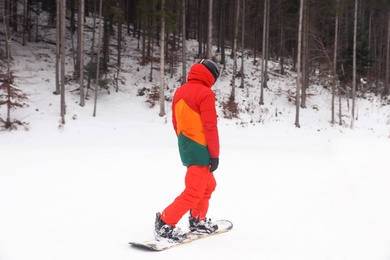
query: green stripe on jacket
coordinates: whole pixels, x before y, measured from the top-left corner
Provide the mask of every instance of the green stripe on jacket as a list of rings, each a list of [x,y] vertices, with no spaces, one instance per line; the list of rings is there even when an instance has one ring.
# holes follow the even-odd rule
[[[207,147],[195,142],[181,133],[178,136],[178,141],[179,151],[182,162],[184,166],[189,166],[193,165],[206,166],[210,165],[210,157],[209,152]]]

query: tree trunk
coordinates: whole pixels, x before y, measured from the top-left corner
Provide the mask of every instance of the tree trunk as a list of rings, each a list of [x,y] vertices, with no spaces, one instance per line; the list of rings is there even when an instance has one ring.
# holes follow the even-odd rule
[[[207,54],[207,58],[210,59],[212,58],[212,44],[213,26],[212,22],[213,10],[213,0],[209,0],[209,5],[208,22],[208,29]]]
[[[60,4],[60,0],[57,0],[56,9],[56,18],[57,16],[56,25],[56,67],[55,84],[56,82],[55,91],[53,92],[55,95],[59,95],[60,93],[60,49],[61,43],[60,30],[61,26],[60,11],[61,7]]]
[[[108,63],[110,58],[109,45],[110,32],[109,31],[109,20],[111,20],[112,19],[108,13],[108,4],[104,1],[102,8],[104,8],[102,10],[103,24],[102,43],[102,50],[101,48],[102,56],[101,64],[103,75],[103,73],[107,73],[108,69]]]
[[[338,45],[339,17],[339,0],[337,0],[336,12],[335,23],[334,47],[333,63],[333,67],[332,74],[333,72],[332,83],[332,87],[331,116],[331,124],[334,125],[335,121],[335,98],[336,94],[337,78],[337,63]]]
[[[89,96],[88,92],[90,88],[91,83],[93,74],[93,68],[95,60],[96,60],[95,55],[95,49],[96,27],[96,5],[94,5],[93,8],[93,18],[92,35],[92,39],[90,53],[91,53],[90,62],[90,67],[88,71],[87,90],[85,95],[88,100]]]
[[[221,31],[220,34],[221,54],[221,64],[223,64],[225,69],[226,58],[225,47],[225,40],[226,34],[225,36],[226,20],[226,10],[225,6],[226,6],[225,0],[221,0],[221,6],[220,31]]]
[[[11,21],[14,33],[18,31],[18,1],[14,0],[9,0],[7,1],[11,1],[12,9]]]
[[[301,53],[302,51],[301,68],[302,73],[301,96],[301,105],[300,103],[301,108],[306,108],[306,95],[308,84],[308,58],[309,54],[308,41],[308,18],[307,3],[306,0],[303,9],[303,19],[302,40],[302,46]]]
[[[267,11],[266,36],[266,41],[265,64],[265,75],[264,88],[268,88],[268,83],[267,85],[268,79],[268,69],[269,51],[269,40],[270,22],[270,7],[271,1],[269,0],[267,0]]]
[[[295,126],[299,128],[300,126],[299,120],[300,104],[300,93],[302,81],[301,59],[302,55],[302,42],[303,12],[305,2],[304,0],[300,0],[299,24],[298,35],[298,40],[297,61],[297,76],[296,97],[296,109]]]
[[[234,24],[235,22],[234,28],[234,32],[233,47],[232,51],[233,55],[233,70],[232,74],[231,91],[231,101],[235,102],[235,84],[237,72],[237,40],[238,36],[239,18],[239,11],[240,7],[239,2],[241,0],[235,0],[235,7]]]
[[[95,96],[94,101],[94,107],[93,116],[96,117],[97,105],[98,92],[99,88],[99,84],[100,74],[99,76],[100,70],[100,55],[101,51],[102,35],[102,6],[103,0],[100,0],[99,9],[99,25],[98,29],[99,33],[98,32],[99,37],[98,40],[97,57],[96,76]]]
[[[240,88],[244,88],[245,75],[244,72],[244,60],[245,50],[244,46],[245,40],[245,0],[242,0],[242,23],[241,44],[242,55],[241,64],[241,72],[240,70],[241,78],[241,84]]]
[[[187,75],[186,68],[186,49],[187,51],[186,44],[186,0],[182,0],[182,22],[181,20],[182,26],[182,77],[181,82],[183,85],[186,81],[186,73]]]
[[[356,69],[357,71],[356,64],[357,54],[356,50],[357,40],[357,34],[358,6],[358,0],[355,0],[354,22],[354,26],[353,43],[353,73],[352,92],[352,105],[351,124],[351,128],[354,129],[355,113],[356,93],[357,81],[356,76]]]
[[[198,39],[198,57],[202,57],[203,55],[203,47],[202,49],[203,43],[203,34],[204,22],[204,18],[202,6],[202,1],[199,1],[198,4],[197,14],[198,18],[198,29],[197,33]]]
[[[159,116],[162,117],[166,115],[165,110],[165,99],[164,88],[165,86],[164,75],[165,59],[164,61],[165,56],[164,52],[165,46],[165,0],[161,0],[161,21],[160,42],[160,109]]]
[[[390,6],[388,12],[388,18],[387,16],[388,21],[387,30],[387,39],[386,62],[386,66],[385,81],[387,85],[387,87],[385,86],[386,91],[386,95],[389,95],[390,93]]]
[[[116,92],[120,91],[119,90],[119,76],[121,68],[121,60],[122,52],[121,54],[122,44],[122,27],[123,17],[121,13],[117,22],[118,29],[117,38],[117,56],[116,73],[115,80],[116,88]],[[122,10],[120,9],[122,2],[123,1],[120,1],[118,10]]]
[[[60,41],[61,43],[61,92],[60,96],[61,102],[61,124],[65,124],[66,105],[65,102],[65,68],[66,48],[66,28],[65,24],[66,20],[66,1],[61,1],[60,17],[61,23],[61,33],[60,31],[61,37]]]
[[[69,20],[70,24],[70,31],[72,35],[74,34],[76,30],[75,15],[75,0],[68,0],[68,5],[69,3],[68,10],[70,10],[70,16]]]
[[[262,52],[262,56],[261,75],[260,96],[260,100],[259,104],[264,106],[264,89],[267,85],[267,68],[268,62],[267,64],[268,50],[268,34],[269,26],[268,28],[269,20],[269,0],[265,0],[264,2],[263,23],[263,31]]]
[[[153,55],[155,54],[153,53],[154,47],[154,38],[151,38],[150,42],[151,42],[150,54],[149,58],[150,56],[150,67],[149,78],[149,82],[153,82],[153,71],[154,59]]]
[[[3,20],[5,28],[5,43],[6,55],[7,69],[7,73],[5,81],[5,84],[7,84],[7,100],[8,98],[7,105],[7,116],[5,126],[6,129],[11,127],[10,112],[11,114],[11,95],[10,91],[11,85],[11,62],[10,41],[10,33],[9,22],[10,12],[9,14],[7,9],[5,12],[6,12],[3,18]]]
[[[280,51],[279,55],[280,61],[280,74],[283,75],[284,75],[284,54],[285,56],[284,49],[284,33],[285,35],[284,28],[284,20],[282,10],[282,1],[284,0],[279,0],[279,16],[280,30]]]
[[[80,106],[84,107],[85,105],[84,83],[84,5],[84,0],[79,0],[78,17],[78,66],[79,74],[80,96]]]
[[[339,125],[342,126],[342,100],[340,90],[340,86],[338,87],[339,89],[338,95],[339,103],[338,109],[339,111]]]
[[[26,39],[27,25],[28,27],[27,23],[28,19],[27,18],[27,1],[24,1],[23,4],[23,33],[22,40],[22,44],[24,47],[26,43]]]

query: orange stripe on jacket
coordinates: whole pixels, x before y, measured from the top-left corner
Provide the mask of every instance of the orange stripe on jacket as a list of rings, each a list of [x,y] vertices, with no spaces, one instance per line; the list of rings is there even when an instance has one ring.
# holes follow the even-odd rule
[[[206,140],[205,136],[203,132],[203,126],[200,114],[194,111],[187,105],[182,98],[175,106],[175,110],[176,118],[182,118],[177,123],[176,132],[178,136],[181,133],[192,140],[206,147]]]

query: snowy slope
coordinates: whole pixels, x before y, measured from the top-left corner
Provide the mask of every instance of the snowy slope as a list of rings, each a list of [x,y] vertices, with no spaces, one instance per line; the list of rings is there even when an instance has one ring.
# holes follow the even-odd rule
[[[237,100],[241,110],[240,119],[227,120],[223,118],[221,105],[229,96],[229,66],[214,88],[217,95],[221,146],[220,168],[216,172],[218,186],[211,202],[209,217],[231,219],[235,228],[229,233],[157,254],[134,249],[127,244],[130,240],[141,240],[152,238],[155,213],[166,207],[183,189],[185,168],[181,166],[176,144],[176,138],[170,123],[170,103],[166,103],[167,118],[159,118],[157,107],[150,109],[145,101],[146,97],[137,96],[138,89],[158,84],[159,78],[156,70],[153,84],[144,79],[150,69],[137,64],[137,57],[128,56],[124,60],[128,72],[123,74],[126,80],[118,94],[112,91],[110,95],[100,91],[97,116],[93,118],[93,100],[88,100],[85,108],[79,107],[77,94],[69,91],[78,87],[73,83],[67,86],[67,113],[65,127],[59,127],[59,97],[52,94],[54,87],[54,51],[52,46],[20,46],[16,44],[12,47],[15,54],[14,69],[17,85],[30,96],[29,107],[15,111],[12,116],[29,123],[29,129],[0,133],[0,260],[123,259],[324,259],[383,260],[390,259],[390,177],[388,160],[390,156],[389,121],[389,107],[381,105],[376,97],[358,100],[357,105],[359,118],[351,131],[349,113],[345,99],[343,105],[345,116],[343,126],[330,126],[330,91],[314,84],[309,91],[308,108],[301,111],[301,128],[294,128],[295,106],[287,100],[286,92],[294,88],[294,78],[272,74],[263,107],[257,106],[259,73],[254,66],[248,75],[245,90],[237,89]],[[177,86],[180,73],[176,72],[173,78],[167,75],[168,97]],[[186,229],[186,217],[179,224]],[[4,117],[4,108],[0,112]]]

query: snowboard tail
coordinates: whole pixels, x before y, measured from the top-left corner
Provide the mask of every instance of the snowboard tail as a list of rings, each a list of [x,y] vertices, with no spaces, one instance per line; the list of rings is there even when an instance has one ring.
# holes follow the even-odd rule
[[[231,221],[225,220],[219,220],[214,222],[218,225],[218,229],[214,232],[209,234],[207,233],[200,233],[190,232],[186,233],[186,237],[183,241],[179,242],[173,242],[168,239],[158,240],[154,239],[146,241],[140,242],[129,242],[129,244],[135,247],[142,248],[155,251],[162,251],[171,248],[190,243],[194,241],[208,237],[213,236],[224,233],[232,229],[233,225]]]

